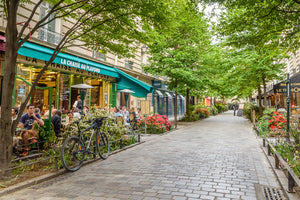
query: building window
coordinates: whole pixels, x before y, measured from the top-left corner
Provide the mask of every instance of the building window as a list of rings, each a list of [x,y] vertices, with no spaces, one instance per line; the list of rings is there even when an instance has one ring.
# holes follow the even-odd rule
[[[59,27],[57,23],[59,23],[59,21],[55,19],[55,15],[53,12],[45,22],[45,25],[40,28],[39,31],[39,38],[40,40],[48,42],[52,44],[57,44],[61,41],[62,37],[62,34],[58,33],[56,29],[56,26]],[[49,3],[45,3],[45,2],[41,4],[40,18],[42,19],[49,13],[52,7]]]
[[[133,69],[133,62],[126,59],[124,61],[124,67],[131,69]]]
[[[100,60],[106,61],[106,55],[100,50],[98,51],[94,50],[93,57]]]

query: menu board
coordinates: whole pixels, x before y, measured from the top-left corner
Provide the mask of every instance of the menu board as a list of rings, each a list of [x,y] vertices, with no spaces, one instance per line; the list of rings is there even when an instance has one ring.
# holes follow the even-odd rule
[[[148,100],[141,100],[140,102],[141,110],[141,114],[144,115],[149,115],[150,113],[150,101]]]

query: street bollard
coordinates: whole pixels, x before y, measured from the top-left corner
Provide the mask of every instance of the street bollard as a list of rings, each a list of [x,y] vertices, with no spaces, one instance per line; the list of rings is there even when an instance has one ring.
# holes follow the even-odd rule
[[[140,142],[140,134],[138,134],[138,142]]]
[[[55,157],[55,169],[58,170],[58,157]]]
[[[263,138],[263,147],[267,146],[265,144],[265,138]]]
[[[294,192],[293,189],[295,185],[295,182],[290,173],[289,171],[288,174],[288,192],[290,193]]]
[[[279,159],[276,153],[275,156],[275,168],[278,169],[279,169]]]
[[[94,149],[93,159],[96,159],[96,152],[95,154],[96,150],[96,141],[94,141],[94,147],[93,151]]]
[[[120,139],[120,149],[122,149],[123,148],[122,139]]]
[[[269,143],[267,146],[268,152],[268,156],[272,155],[271,154],[271,151]]]

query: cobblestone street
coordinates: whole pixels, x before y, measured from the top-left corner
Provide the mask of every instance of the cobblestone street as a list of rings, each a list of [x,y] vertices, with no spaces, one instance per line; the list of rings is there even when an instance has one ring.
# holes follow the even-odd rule
[[[51,180],[0,198],[10,200],[14,199],[47,200],[53,199],[58,200],[65,200],[69,199],[76,200],[82,199],[89,200],[125,200],[129,199],[142,200],[171,199],[177,200],[208,199],[246,199],[253,200],[257,199],[255,185],[259,184],[268,187],[280,188],[267,160],[260,147],[249,121],[241,117],[234,117],[232,112],[228,112],[195,123],[191,125],[161,136],[157,135],[148,137],[146,142],[111,156],[106,160],[83,166],[80,170],[74,173],[68,173]]]

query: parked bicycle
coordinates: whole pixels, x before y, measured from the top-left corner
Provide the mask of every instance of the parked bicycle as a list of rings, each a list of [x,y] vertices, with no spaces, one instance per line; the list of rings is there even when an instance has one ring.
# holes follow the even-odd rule
[[[108,157],[110,149],[109,148],[109,141],[107,135],[102,131],[100,131],[100,128],[103,124],[103,120],[108,117],[101,117],[103,118],[98,118],[85,122],[92,123],[89,127],[81,131],[79,124],[81,120],[76,121],[78,129],[78,136],[71,136],[66,139],[63,144],[61,150],[61,160],[64,167],[69,171],[75,171],[79,169],[82,165],[86,155],[91,154],[96,158],[98,154],[102,159],[106,159]],[[89,138],[84,133],[92,128],[91,134]]]

